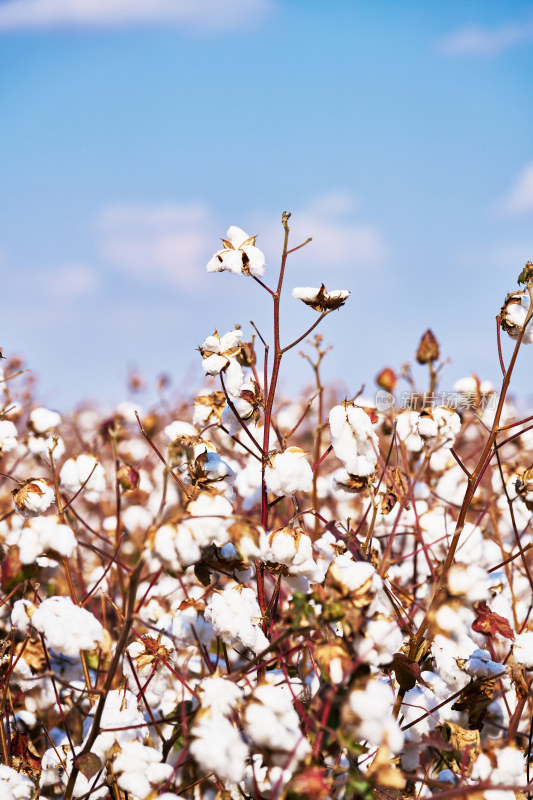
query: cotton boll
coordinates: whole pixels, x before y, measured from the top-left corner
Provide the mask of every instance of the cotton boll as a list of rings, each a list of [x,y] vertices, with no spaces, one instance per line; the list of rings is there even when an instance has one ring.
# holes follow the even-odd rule
[[[13,422],[4,419],[0,421],[0,455],[10,452],[17,447],[17,435],[18,435],[16,427]]]
[[[370,418],[363,409],[352,404],[346,403],[332,408],[329,417],[329,422],[333,449],[337,457],[344,465],[348,473],[355,476],[369,476],[374,472],[377,460],[376,454],[379,450],[379,443]]]
[[[33,782],[25,775],[6,765],[0,765],[0,796],[2,796],[2,800],[11,800],[9,794],[16,800],[30,800],[33,796],[35,789]]]
[[[22,564],[33,564],[38,557],[48,552],[56,553],[61,556],[70,557],[73,553],[77,544],[76,538],[70,527],[60,522],[57,516],[32,518],[21,531],[17,543],[19,550],[19,557]]]
[[[473,677],[478,679],[491,678],[501,675],[505,673],[505,666],[491,660],[490,654],[484,650],[477,649],[471,654],[464,667],[466,672]]]
[[[182,437],[189,436],[193,437],[197,435],[197,432],[194,426],[187,422],[181,421],[173,421],[164,428],[163,432],[168,441],[169,442],[173,442],[177,439]]]
[[[106,696],[104,708],[100,723],[101,732],[97,737],[91,749],[105,764],[113,745],[125,746],[124,744],[135,740],[142,741],[145,731],[143,714],[138,710],[137,697],[129,690],[110,690]],[[96,708],[94,705],[84,723],[84,742],[89,734],[93,723],[93,715]]]
[[[211,544],[221,546],[228,541],[228,529],[232,524],[233,511],[232,506],[228,499],[220,495],[214,495],[203,491],[197,498],[189,503],[186,510],[189,517],[186,523],[198,545],[202,547]]]
[[[282,757],[275,760],[281,765],[285,763],[287,754],[292,753],[297,760],[303,759],[311,749],[309,743],[300,730],[298,713],[294,709],[292,697],[280,687],[266,683],[262,683],[255,688],[244,712],[244,726],[247,733],[257,747],[269,749],[273,754],[279,753]]]
[[[298,447],[289,447],[282,453],[277,453],[271,460],[271,465],[265,469],[265,480],[268,491],[278,496],[289,496],[295,492],[308,492],[312,490],[313,476],[311,468],[305,456],[305,452]]]
[[[516,635],[513,645],[513,653],[517,661],[525,665],[529,669],[533,669],[533,631],[530,631]]]
[[[423,441],[418,431],[418,427],[419,415],[417,411],[408,409],[399,413],[396,419],[396,434],[404,444],[407,450],[413,452],[419,452],[423,447]]]
[[[210,260],[207,265],[207,273],[226,271],[238,274],[252,275],[258,277],[263,276],[265,267],[265,258],[263,252],[255,246],[256,236],[249,236],[240,228],[236,226],[230,226],[223,242],[225,249],[217,252]]]
[[[212,623],[215,634],[221,637],[224,642],[232,647],[239,648],[246,648],[257,654],[268,647],[269,642],[259,626],[261,614],[254,591],[248,588],[238,591],[233,588],[226,588],[222,592],[213,594],[207,602],[204,614],[205,619]]]
[[[83,496],[89,502],[94,503],[98,501],[106,486],[104,469],[94,456],[87,454],[82,454],[74,458],[68,459],[63,466],[60,473],[60,483],[65,489],[73,494],[77,493],[83,485]]]
[[[193,602],[184,601],[176,611],[172,620],[172,636],[178,651],[188,647],[197,647],[197,641],[199,641],[208,648],[215,636],[212,624],[206,620],[202,612],[196,608]]]
[[[32,410],[29,417],[29,425],[31,429],[35,434],[40,435],[44,434],[51,430],[56,428],[61,422],[61,417],[59,413],[42,407],[39,407]]]
[[[373,746],[378,746],[386,742],[392,753],[398,753],[403,745],[404,738],[398,724],[392,714],[395,699],[389,684],[376,680],[369,680],[364,689],[353,690],[349,696],[349,706],[358,720],[355,726],[355,736],[367,742]]]
[[[45,479],[31,479],[21,484],[19,488],[13,492],[13,499],[16,509],[21,516],[25,518],[35,517],[45,512],[55,500],[55,493],[53,484]]]
[[[197,688],[200,694],[202,708],[209,709],[211,715],[219,714],[225,716],[230,716],[233,712],[238,704],[243,698],[243,689],[231,681],[221,677],[213,676],[204,679],[199,683]]]
[[[518,291],[508,294],[504,304],[499,315],[502,329],[507,332],[509,336],[515,339],[520,335],[523,326],[530,309],[530,300],[524,289],[522,292]],[[533,342],[533,325],[529,322],[522,339],[522,344],[529,344]]]
[[[12,616],[13,625],[24,631],[28,629],[28,624],[23,621],[22,612],[25,611],[32,627],[44,636],[47,646],[64,655],[73,657],[78,656],[80,650],[89,650],[94,648],[98,642],[102,642],[104,638],[103,628],[96,618],[87,610],[74,605],[69,598],[56,596],[48,598],[41,603],[38,607],[32,606],[25,601],[16,601]],[[20,603],[24,604],[21,608]]]
[[[121,752],[115,758],[113,762],[113,772],[118,775],[118,785],[125,791],[130,793],[139,798],[145,798],[159,784],[170,779],[173,773],[173,767],[169,764],[161,763],[161,753],[154,748],[145,745],[140,742],[134,741],[123,744]]]
[[[220,714],[214,714],[210,716],[203,716],[197,719],[191,729],[192,740],[189,746],[189,750],[192,756],[203,770],[207,772],[213,771],[220,779],[233,783],[238,783],[244,778],[248,749],[237,728],[224,716]]]
[[[35,456],[39,456],[48,461],[51,449],[56,462],[65,454],[65,446],[61,437],[55,434],[43,435],[29,435],[27,442],[27,446],[30,453]]]
[[[248,510],[261,500],[261,461],[254,459],[250,459],[249,463],[242,469],[237,472],[234,485],[237,492],[244,501],[243,506],[243,510]]]

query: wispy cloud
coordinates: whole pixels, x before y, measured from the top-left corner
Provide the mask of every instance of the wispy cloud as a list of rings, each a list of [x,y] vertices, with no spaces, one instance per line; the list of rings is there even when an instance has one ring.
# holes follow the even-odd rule
[[[305,248],[305,264],[315,267],[321,267],[324,272],[334,269],[339,275],[345,269],[363,270],[384,265],[387,257],[387,249],[382,235],[374,223],[361,221],[358,198],[348,192],[330,192],[317,197],[301,208],[292,209],[291,230],[291,239],[293,246],[311,236],[313,241]],[[274,226],[270,220],[264,224],[258,245],[268,251],[276,253],[280,252],[281,226]],[[328,277],[324,273],[324,281]]]
[[[490,29],[475,25],[464,27],[444,38],[439,45],[439,50],[447,56],[489,56],[498,54],[518,45],[533,41],[533,19],[530,18],[521,23],[515,22],[506,24],[496,28]]]
[[[248,212],[244,218],[220,220],[220,215],[204,204],[175,204],[164,205],[124,205],[107,207],[98,219],[101,255],[110,265],[143,282],[151,282],[192,292],[203,291],[207,284],[206,264],[213,252],[221,247],[220,239],[231,224],[241,226],[251,235],[258,235],[257,245],[266,253],[268,271],[279,262],[283,237],[282,225],[264,212]],[[356,198],[351,193],[333,192],[321,196],[299,209],[294,208],[291,223],[291,245],[296,245],[310,236],[313,241],[305,250],[305,257],[297,260],[306,269],[310,268],[327,279],[327,271],[334,271],[338,275],[347,270],[364,270],[382,266],[388,254],[382,236],[375,225],[361,220]]]
[[[217,226],[209,209],[201,204],[169,204],[165,205],[131,205],[111,206],[104,210],[99,219],[98,224],[102,255],[111,264],[144,281],[151,281],[189,290],[199,289],[205,278],[205,265],[217,246],[216,233]]]
[[[516,216],[533,213],[533,162],[528,164],[523,168],[509,192],[504,198],[499,206],[500,212],[507,216]]]
[[[272,6],[272,0],[185,0],[8,0],[0,4],[0,31],[9,31],[27,29],[76,27],[120,27],[151,24],[167,24],[208,31],[240,28],[256,21],[269,12]]]

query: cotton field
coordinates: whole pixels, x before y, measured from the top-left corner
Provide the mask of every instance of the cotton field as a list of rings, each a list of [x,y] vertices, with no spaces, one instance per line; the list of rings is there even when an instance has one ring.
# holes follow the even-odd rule
[[[327,316],[350,302],[348,288],[290,287],[284,271],[293,251],[313,242],[292,242],[286,212],[281,268],[266,263],[255,237],[231,226],[206,271],[234,273],[217,279],[247,282],[243,290],[260,292],[272,309],[272,331],[244,327],[218,332],[215,319],[197,355],[206,379],[194,398],[143,408],[131,400],[106,410],[84,406],[68,414],[40,406],[21,363],[4,352],[0,417],[1,668],[0,799],[42,798],[241,800],[457,797],[509,800],[526,797],[532,776],[533,565],[530,521],[533,511],[533,417],[520,418],[510,395],[517,356],[530,359],[533,265],[517,268],[518,288],[504,286],[495,339],[501,365],[501,387],[472,374],[444,392],[445,372],[436,335],[426,330],[412,356],[427,371],[426,385],[416,386],[409,367],[376,365],[376,385],[351,398],[322,383],[321,364],[327,356]],[[285,397],[277,390],[286,352],[303,348],[315,386],[312,395]],[[280,296],[308,305],[309,326],[293,343],[280,340]],[[503,336],[514,339],[513,357],[506,364],[500,347]]]

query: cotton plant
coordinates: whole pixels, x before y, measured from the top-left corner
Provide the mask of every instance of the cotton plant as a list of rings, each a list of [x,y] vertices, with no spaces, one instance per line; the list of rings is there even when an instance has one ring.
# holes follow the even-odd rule
[[[507,394],[514,363],[507,351],[528,342],[533,267],[526,265],[519,293],[513,293],[500,314],[496,342],[504,375],[500,389],[472,375],[453,386],[455,407],[440,401],[439,387],[447,388],[438,340],[430,329],[423,334],[414,358],[427,372],[421,387],[408,366],[381,368],[375,384],[388,393],[385,408],[367,391],[344,401],[338,387],[324,383],[320,366],[327,349],[313,331],[349,300],[349,291],[301,285],[282,303],[292,266],[289,214],[283,215],[283,254],[277,277],[267,273],[253,237],[234,227],[207,269],[250,277],[247,287],[271,302],[273,330],[252,323],[250,336],[239,327],[207,338],[200,347],[207,384],[175,395],[163,377],[157,383],[159,400],[151,408],[137,396],[142,380],[131,384],[132,398],[107,410],[91,406],[60,415],[34,401],[29,384],[19,393],[16,380],[4,381],[0,420],[0,540],[2,563],[0,603],[0,671],[5,688],[5,739],[0,788],[10,798],[36,792],[43,797],[116,797],[211,800],[218,792],[277,800],[287,794],[319,800],[414,790],[419,795],[464,788],[496,800],[509,784],[524,789],[533,652],[530,612],[532,584],[529,567],[533,435]],[[315,387],[287,397],[280,388],[295,347],[303,347]],[[310,327],[290,343],[282,340],[282,317],[300,305]],[[413,396],[407,407],[393,395],[406,385]]]

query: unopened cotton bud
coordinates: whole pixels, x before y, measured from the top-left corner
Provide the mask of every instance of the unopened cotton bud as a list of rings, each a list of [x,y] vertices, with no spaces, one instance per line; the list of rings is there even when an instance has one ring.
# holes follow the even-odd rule
[[[392,368],[386,367],[377,375],[375,380],[377,385],[381,388],[388,392],[393,393],[397,383],[397,378],[396,374]]]
[[[420,340],[416,354],[416,359],[419,364],[431,363],[435,361],[439,358],[440,352],[439,343],[431,329],[427,329]]]
[[[117,479],[123,491],[132,491],[138,488],[141,473],[129,464],[124,464],[117,470]]]

